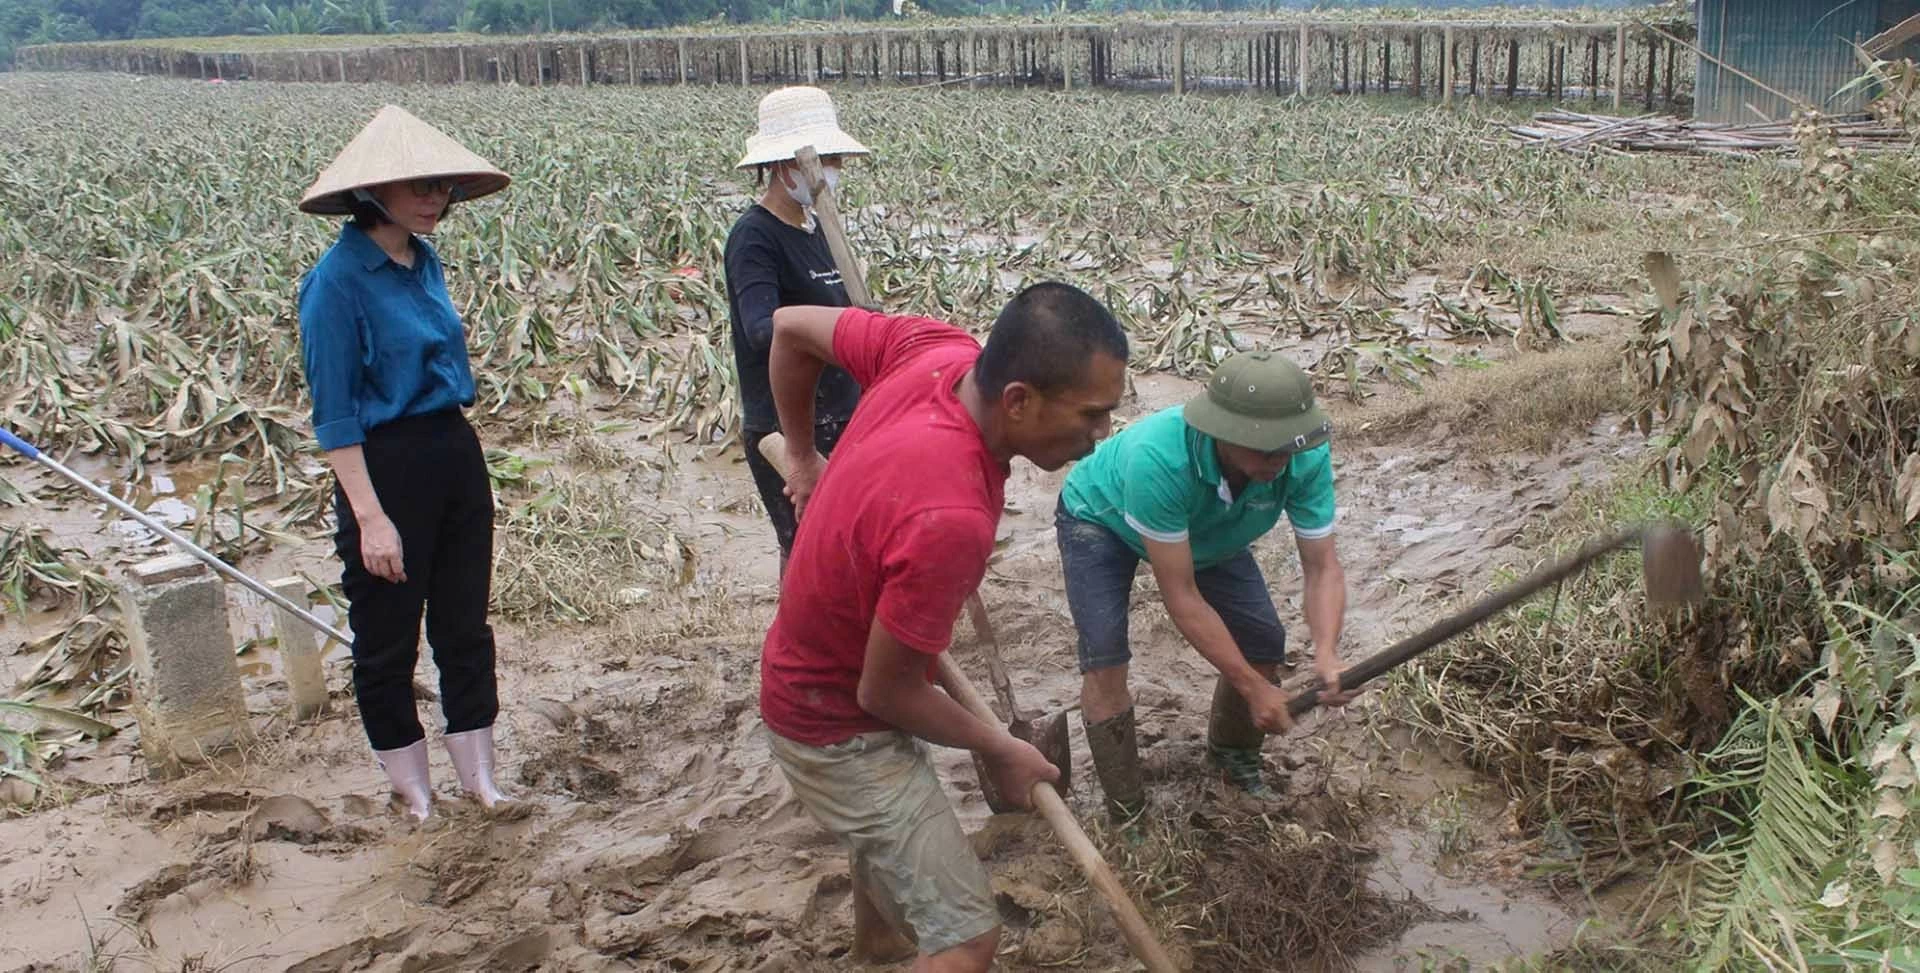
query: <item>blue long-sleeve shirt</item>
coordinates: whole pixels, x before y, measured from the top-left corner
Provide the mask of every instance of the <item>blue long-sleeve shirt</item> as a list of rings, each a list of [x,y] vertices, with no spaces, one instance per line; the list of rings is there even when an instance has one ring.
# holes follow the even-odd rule
[[[432,246],[416,236],[414,267],[402,267],[358,227],[348,222],[336,242],[300,283],[299,304],[303,365],[313,405],[312,422],[321,449],[331,450],[363,443],[368,431],[395,419],[471,405],[476,395],[461,322],[446,289],[442,266]]]

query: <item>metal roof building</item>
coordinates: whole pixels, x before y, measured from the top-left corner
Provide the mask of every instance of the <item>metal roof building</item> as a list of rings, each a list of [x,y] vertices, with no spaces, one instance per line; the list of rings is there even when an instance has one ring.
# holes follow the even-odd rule
[[[1859,109],[1862,97],[1838,98],[1835,93],[1865,72],[1854,45],[1867,45],[1877,57],[1920,57],[1920,0],[1694,0],[1699,47],[1706,55],[1698,66],[1695,113],[1703,121],[1748,122],[1789,117],[1794,105],[1735,73],[1734,68],[1773,88],[1833,113]]]

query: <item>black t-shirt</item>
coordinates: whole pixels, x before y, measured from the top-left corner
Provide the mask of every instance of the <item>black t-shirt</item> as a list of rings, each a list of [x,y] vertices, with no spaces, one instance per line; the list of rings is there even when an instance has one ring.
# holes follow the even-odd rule
[[[724,251],[732,335],[746,432],[767,432],[778,428],[768,371],[768,358],[773,332],[772,312],[782,306],[809,305],[846,307],[851,303],[823,235],[792,227],[756,203],[740,216],[729,233]],[[862,390],[845,371],[828,366],[818,382],[815,401],[816,422],[844,421],[850,418]]]

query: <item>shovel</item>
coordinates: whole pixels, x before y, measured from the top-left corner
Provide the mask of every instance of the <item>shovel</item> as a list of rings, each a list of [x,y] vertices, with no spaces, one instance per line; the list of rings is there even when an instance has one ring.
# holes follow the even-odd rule
[[[989,679],[1002,708],[1007,713],[1009,734],[1034,746],[1061,772],[1056,788],[1062,794],[1071,792],[1071,774],[1072,760],[1066,713],[1061,712],[1035,719],[1023,714],[1015,702],[1009,677],[999,652],[998,640],[978,591],[969,595],[966,606],[982,655],[988,667]],[[973,759],[981,783],[983,798],[994,813],[1005,813],[1016,809],[1016,805],[1000,792],[977,753]]]
[[[1034,784],[1030,796],[1034,808],[1051,826],[1081,870],[1107,903],[1130,950],[1150,973],[1173,973],[1178,969],[1157,939],[1130,897],[1052,784],[1043,781]],[[949,652],[937,655],[937,675],[947,692],[976,718],[992,724],[998,719],[961,669],[953,661]],[[760,442],[761,453],[784,478],[787,468],[783,436],[774,432]],[[1066,752],[1066,725],[1063,717],[1054,717],[1034,731],[1032,721],[1025,721],[1029,731],[1044,739],[1057,735],[1061,754]],[[992,631],[976,593],[968,600],[976,630],[985,646],[994,646]],[[1006,680],[996,649],[987,653],[997,688]],[[991,777],[975,756],[984,795],[993,795]],[[1022,722],[1012,705],[1010,684],[1002,692],[1002,701],[1017,725]],[[1062,770],[1062,787],[1066,781],[1066,766],[1036,740],[1028,739]]]

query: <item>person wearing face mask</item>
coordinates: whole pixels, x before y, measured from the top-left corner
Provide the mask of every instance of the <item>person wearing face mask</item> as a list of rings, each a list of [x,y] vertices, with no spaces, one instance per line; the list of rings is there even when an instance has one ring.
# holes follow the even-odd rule
[[[821,158],[828,185],[837,189],[843,159],[870,154],[867,148],[840,129],[832,99],[819,88],[801,86],[778,89],[759,101],[758,126],[736,168],[754,170],[765,190],[734,224],[725,245],[725,274],[739,387],[747,464],[774,527],[784,574],[797,529],[797,517],[781,476],[761,455],[758,443],[779,428],[768,372],[775,309],[792,306],[847,307],[851,302],[826,241],[813,222],[811,186],[793,160],[799,149],[811,145]],[[860,398],[861,388],[842,368],[825,368],[815,388],[813,441],[823,455],[830,455]]]
[[[353,682],[364,731],[400,805],[417,821],[430,817],[432,801],[428,746],[416,712],[413,682],[422,617],[440,677],[441,703],[446,722],[443,740],[463,791],[490,809],[506,800],[493,781],[493,726],[498,712],[494,636],[487,618],[492,557],[493,497],[482,449],[461,410],[476,399],[462,322],[446,288],[441,262],[426,237],[454,205],[496,192],[509,185],[509,177],[444,134],[396,106],[383,107],[306,191],[298,208],[316,215],[351,215],[332,247],[300,282],[298,300],[303,369],[310,393],[315,437],[335,475],[336,547],[352,632]]]
[[[1330,448],[1331,422],[1315,402],[1311,380],[1299,367],[1277,354],[1257,350],[1232,356],[1218,366],[1204,394],[1138,420],[1106,441],[1067,475],[1055,519],[1069,609],[1076,627],[1085,729],[1109,816],[1125,825],[1146,808],[1128,674],[1130,658],[1127,623],[1133,583],[1140,561],[1147,560],[1174,626],[1218,673],[1209,722],[1207,756],[1228,784],[1260,800],[1274,796],[1261,770],[1264,736],[1290,730],[1289,695],[1272,684],[1287,661],[1286,637],[1270,592],[1250,548],[1285,516],[1294,533],[1303,579],[1303,611],[1313,647],[1313,668],[1325,686],[1320,704],[1338,707],[1353,697],[1340,689],[1338,648],[1346,607],[1346,582],[1333,537],[1336,508]]]

